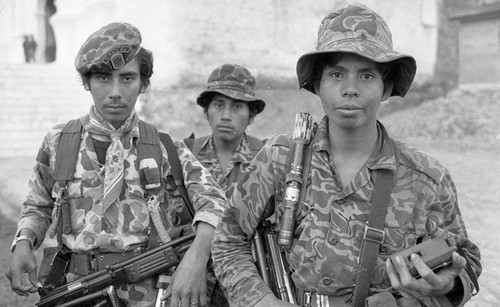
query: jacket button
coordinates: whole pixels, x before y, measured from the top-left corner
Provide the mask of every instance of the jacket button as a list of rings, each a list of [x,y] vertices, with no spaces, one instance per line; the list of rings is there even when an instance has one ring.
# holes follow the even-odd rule
[[[329,285],[333,282],[332,281],[330,277],[323,277],[322,279],[322,283],[325,285]]]
[[[334,245],[338,243],[338,241],[336,237],[332,237],[328,239],[328,241],[330,245]]]
[[[388,247],[387,247],[383,245],[382,244],[379,248],[379,252],[382,254],[386,254],[388,251]]]

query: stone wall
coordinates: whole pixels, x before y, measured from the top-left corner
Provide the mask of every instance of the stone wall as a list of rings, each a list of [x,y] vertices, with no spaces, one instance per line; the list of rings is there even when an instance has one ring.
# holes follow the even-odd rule
[[[20,156],[31,156],[35,158],[43,137],[51,126],[77,117],[88,111],[92,102],[90,94],[82,89],[74,67],[58,65],[0,64],[0,158]]]

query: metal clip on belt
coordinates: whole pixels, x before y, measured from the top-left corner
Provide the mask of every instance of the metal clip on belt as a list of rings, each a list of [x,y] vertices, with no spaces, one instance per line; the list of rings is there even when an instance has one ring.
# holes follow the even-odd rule
[[[93,252],[84,254],[72,254],[70,262],[69,272],[78,275],[88,275],[103,269],[118,262],[122,262],[131,258],[141,253],[141,251],[131,250],[131,251],[112,253],[97,253]]]

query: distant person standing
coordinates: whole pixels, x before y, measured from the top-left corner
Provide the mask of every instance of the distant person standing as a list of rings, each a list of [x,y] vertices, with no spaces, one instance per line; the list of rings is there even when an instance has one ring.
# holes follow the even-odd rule
[[[37,44],[33,36],[34,35],[25,35],[24,37],[23,46],[25,58],[25,62],[28,63],[34,63],[36,62],[35,57],[37,46]]]

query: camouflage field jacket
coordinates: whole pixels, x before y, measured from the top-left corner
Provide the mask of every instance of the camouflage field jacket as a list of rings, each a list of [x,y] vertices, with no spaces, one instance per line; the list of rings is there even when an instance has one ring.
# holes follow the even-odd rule
[[[235,150],[230,163],[225,171],[223,171],[217,156],[212,137],[207,137],[200,150],[194,153],[196,157],[206,169],[210,171],[212,175],[221,188],[226,192],[226,196],[229,197],[238,181],[249,166],[253,158],[261,147],[263,146],[264,142],[261,142],[254,138],[251,145],[249,139],[250,136],[245,135],[242,141]]]
[[[289,259],[293,282],[297,288],[332,296],[340,296],[352,293],[358,267],[356,260],[359,255],[360,245],[365,224],[369,217],[374,184],[372,177],[372,170],[383,168],[396,171],[396,182],[392,192],[384,227],[385,241],[380,247],[371,285],[371,291],[380,291],[391,286],[385,270],[384,262],[391,254],[416,244],[417,240],[424,239],[439,228],[446,229],[461,245],[478,277],[481,271],[479,250],[468,238],[458,205],[456,189],[447,169],[436,160],[401,143],[395,142],[399,148],[400,157],[398,166],[392,144],[382,124],[378,123],[379,137],[376,150],[350,183],[344,188],[336,176],[329,152],[328,121],[326,116],[319,125],[318,130],[310,145],[313,151],[305,198],[296,213],[296,229]],[[271,291],[261,279],[253,261],[249,242],[265,210],[265,205],[272,196],[277,197],[274,205],[278,223],[283,210],[282,195],[285,188],[286,163],[291,135],[277,135],[269,140],[253,161],[249,169],[235,188],[229,205],[217,229],[212,250],[215,272],[221,282],[229,291],[229,298],[235,306],[252,306]],[[460,275],[464,290],[463,297],[457,299],[463,302],[470,300],[472,285],[465,269]]]
[[[104,175],[98,161],[92,140],[88,132],[83,130],[74,178],[68,185],[68,195],[71,211],[72,234],[63,235],[63,243],[73,251],[85,251],[100,247],[103,251],[122,251],[147,241],[150,219],[145,198],[145,191],[140,182],[140,175],[136,168],[136,139],[132,143],[131,154],[125,159],[125,173],[123,190],[119,197],[119,211],[109,217],[103,216],[102,205]],[[54,205],[53,198],[57,195],[58,185],[53,178],[54,165],[61,133],[63,125],[57,125],[46,135],[40,149],[39,158],[29,182],[27,199],[23,204],[18,229],[29,228],[35,232],[37,239],[37,247],[42,243],[51,221],[51,215]],[[227,206],[227,199],[222,190],[216,183],[211,175],[195,158],[183,142],[173,139],[180,159],[186,188],[196,212],[193,222],[194,227],[200,221],[216,226],[220,219],[220,215]],[[163,158],[162,167],[164,179],[171,175],[171,167],[168,161],[166,150],[161,143]],[[169,185],[167,180],[167,199],[178,197],[178,193],[173,184]],[[126,137],[139,138],[138,125]],[[116,226],[111,227],[105,222],[112,219]]]

